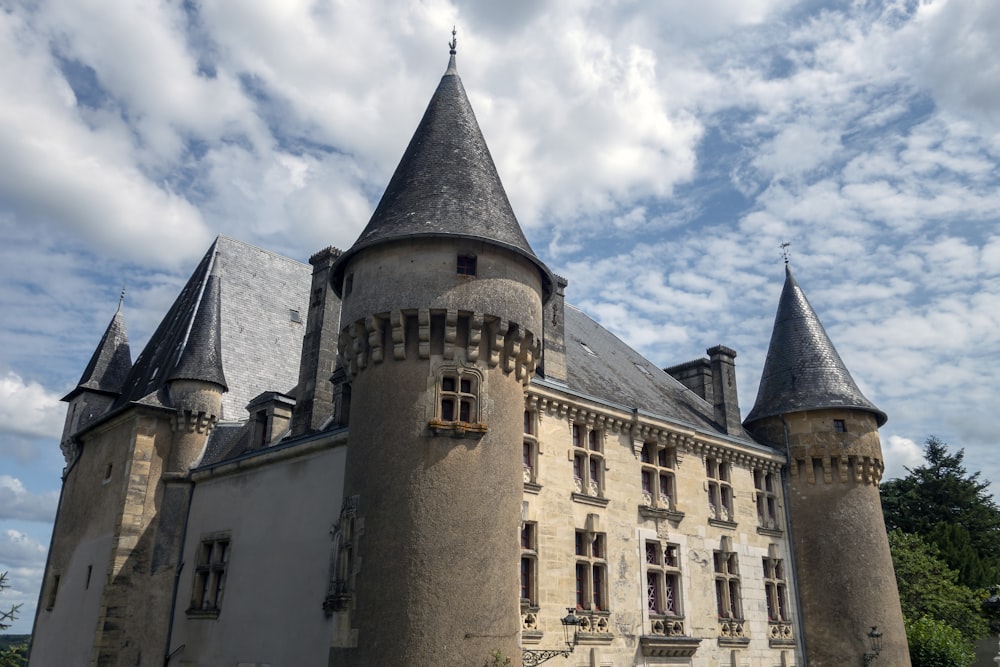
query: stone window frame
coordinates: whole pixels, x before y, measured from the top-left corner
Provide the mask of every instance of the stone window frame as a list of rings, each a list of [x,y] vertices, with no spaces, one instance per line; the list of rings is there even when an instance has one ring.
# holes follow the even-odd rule
[[[585,423],[570,423],[573,446],[571,452],[575,490],[577,495],[603,499],[605,494],[604,473],[605,466],[604,449],[604,430],[590,428]]]
[[[707,486],[709,517],[710,522],[717,521],[726,524],[735,524],[734,495],[732,484],[732,464],[724,459],[711,457],[706,457],[705,462]]]
[[[520,593],[521,605],[533,609],[538,609],[538,523],[533,521],[524,521],[521,527],[520,546],[521,550],[520,571]]]
[[[232,548],[232,538],[230,530],[203,535],[198,545],[190,605],[187,611],[187,616],[195,618],[218,618],[223,601]]]
[[[788,603],[788,588],[784,560],[778,557],[776,545],[771,545],[768,555],[762,557],[763,571],[763,578],[765,590],[766,606],[769,622],[782,622],[787,623],[791,621],[791,615]]]
[[[538,428],[538,414],[536,410],[525,409],[524,413],[522,457],[523,473],[523,481],[526,489],[535,492],[540,490],[538,465],[540,451],[537,434]]]
[[[740,621],[744,619],[742,607],[741,580],[739,571],[738,554],[730,549],[727,544],[721,549],[713,551],[713,565],[715,581],[715,591],[718,616],[720,620],[733,620]]]
[[[485,434],[487,427],[481,419],[482,415],[481,411],[485,401],[485,379],[481,371],[475,367],[455,364],[446,364],[437,368],[433,376],[433,404],[430,411],[433,416],[428,424],[430,431],[433,435],[450,435],[454,437],[469,437],[478,438]],[[446,405],[452,406],[446,409]]]
[[[645,604],[650,617],[677,619],[683,619],[682,578],[680,552],[680,545],[663,541],[648,539],[644,541],[643,568],[645,584]],[[672,590],[672,605],[667,601],[671,599],[670,591]]]
[[[662,447],[652,441],[647,441],[643,445],[640,455],[641,466],[640,479],[640,484],[644,505],[648,507],[676,511],[677,500],[676,495],[676,465],[677,459],[675,447]]]
[[[475,423],[479,422],[479,375],[459,368],[443,369],[439,376],[437,403],[437,416],[443,422],[454,422]]]
[[[841,433],[847,433],[846,421],[843,419],[833,419],[834,432]]]
[[[609,612],[608,587],[607,533],[577,529],[575,533],[575,578],[576,598],[575,603],[578,610],[597,612]]]
[[[780,513],[778,499],[778,477],[776,473],[760,468],[754,468],[752,472],[755,490],[755,503],[757,511],[758,523],[761,529],[780,531]]]

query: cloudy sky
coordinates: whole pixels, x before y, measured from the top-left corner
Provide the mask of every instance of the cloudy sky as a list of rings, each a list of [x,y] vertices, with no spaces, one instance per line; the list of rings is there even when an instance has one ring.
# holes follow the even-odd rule
[[[966,450],[968,467],[1000,481],[993,448],[1000,425],[1000,113],[1000,3],[990,0],[815,1],[769,0],[572,1],[206,0],[202,1],[0,0],[0,570],[9,570],[12,585],[2,599],[26,601],[17,631],[29,632],[64,465],[57,445],[66,406],[57,400],[74,386],[127,286],[125,312],[135,356],[216,234],[226,234],[301,260],[327,244],[347,248],[366,222],[446,66],[450,29],[457,24],[460,73],[518,217],[539,256],[570,282],[567,297],[662,367],[695,358],[717,342],[736,348],[743,413],[752,406],[783,277],[780,243],[789,241],[792,268],[862,390],[891,418],[881,432],[891,477],[920,462],[920,445],[930,433]]]

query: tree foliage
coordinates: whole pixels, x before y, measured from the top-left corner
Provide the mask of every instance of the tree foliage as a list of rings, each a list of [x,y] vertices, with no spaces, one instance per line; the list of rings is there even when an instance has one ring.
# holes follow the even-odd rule
[[[22,643],[6,647],[0,648],[0,667],[21,667],[27,663],[27,643]],[[0,631],[4,631],[8,629],[14,620],[16,620],[20,605],[13,605],[9,610],[0,610]],[[7,572],[0,572],[0,591],[4,590],[7,586]]]
[[[973,642],[988,635],[989,629],[986,619],[982,615],[983,594],[958,583],[958,573],[953,570],[940,558],[938,548],[916,535],[906,534],[896,530],[888,535],[904,618],[914,620],[926,617],[945,624],[957,630],[966,641]]]
[[[912,469],[908,468],[906,477],[885,482],[881,487],[883,507],[887,529],[918,535],[938,547],[940,556],[958,575],[959,582],[972,588],[984,588],[1000,580],[1000,509],[988,492],[989,481],[980,479],[980,472],[969,474],[964,465],[964,449],[950,454],[947,444],[932,435],[926,440],[924,452],[925,464]]]
[[[906,620],[905,625],[912,667],[970,667],[975,659],[975,652],[959,631],[945,623],[925,616],[913,621]]]

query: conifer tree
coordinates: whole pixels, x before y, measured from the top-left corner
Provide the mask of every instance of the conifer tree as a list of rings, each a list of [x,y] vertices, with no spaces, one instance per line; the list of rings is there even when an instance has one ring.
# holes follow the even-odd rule
[[[979,472],[969,474],[964,465],[964,449],[950,454],[947,444],[932,435],[926,440],[924,452],[926,464],[910,469],[906,477],[885,482],[881,488],[883,508],[887,529],[920,535],[925,540],[937,546],[941,558],[959,574],[959,582],[971,588],[984,588],[997,582],[1000,575],[1000,509],[988,492],[989,481],[981,479]]]

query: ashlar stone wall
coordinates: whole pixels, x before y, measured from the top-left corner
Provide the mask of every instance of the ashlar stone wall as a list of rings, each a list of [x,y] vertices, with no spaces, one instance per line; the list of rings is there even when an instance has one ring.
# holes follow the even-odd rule
[[[794,584],[787,540],[781,478],[782,454],[749,441],[702,433],[646,415],[595,403],[546,386],[530,385],[525,414],[523,522],[522,563],[522,589],[522,647],[537,650],[563,647],[562,619],[570,609],[583,623],[575,628],[577,646],[569,658],[553,658],[549,664],[582,666],[683,665],[789,666],[797,664]],[[650,612],[648,571],[680,576],[672,613]],[[729,581],[736,581],[736,599],[721,615],[716,593],[718,560],[733,564]],[[769,620],[765,558],[784,578],[768,577],[774,590],[781,587],[780,611],[774,602]],[[763,499],[766,515],[769,500],[774,520],[759,516],[754,470],[760,485],[769,474],[770,486]],[[595,605],[593,565],[605,570],[601,605]],[[660,583],[655,606],[664,612],[666,591]],[[659,474],[673,479],[660,493]],[[578,579],[590,577],[578,597]],[[643,483],[643,469],[653,473],[651,482]],[[594,558],[594,535],[602,554]],[[734,558],[717,557],[717,552],[732,554]]]

